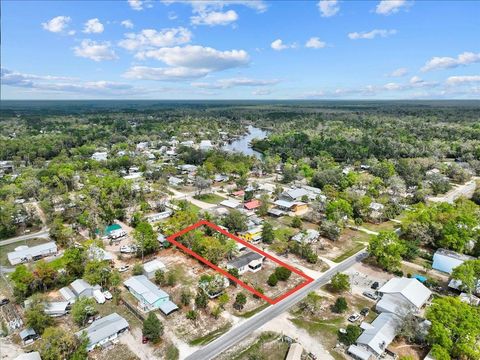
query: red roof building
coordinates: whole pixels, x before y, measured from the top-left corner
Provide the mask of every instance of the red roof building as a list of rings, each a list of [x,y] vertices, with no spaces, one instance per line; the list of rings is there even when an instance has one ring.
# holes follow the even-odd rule
[[[248,210],[253,210],[257,208],[261,205],[261,202],[259,200],[255,199],[244,204],[244,207]]]

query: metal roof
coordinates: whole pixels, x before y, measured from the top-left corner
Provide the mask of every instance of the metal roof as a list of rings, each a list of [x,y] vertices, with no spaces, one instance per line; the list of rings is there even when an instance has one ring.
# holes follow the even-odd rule
[[[30,328],[28,328],[21,331],[20,331],[19,335],[21,338],[23,340],[29,337],[29,336],[33,336],[37,335],[37,334],[34,329]]]
[[[357,340],[357,344],[362,344],[367,346],[373,350],[378,355],[382,354],[395,337],[397,333],[401,321],[399,317],[390,313],[381,313],[371,324],[372,327],[365,330],[363,332]]]
[[[409,278],[391,278],[386,284],[381,287],[378,291],[383,294],[400,294],[408,301],[419,309],[424,305],[431,295],[433,293],[419,281],[417,279]]]
[[[149,273],[152,272],[156,272],[154,271],[165,269],[166,267],[164,263],[157,259],[153,259],[155,260],[152,260],[143,264],[143,269],[144,267],[145,272]]]
[[[169,298],[169,295],[164,291],[160,289],[154,284],[144,275],[136,275],[138,276],[133,276],[125,281],[124,285],[131,289],[138,294],[140,294],[145,301],[152,305],[159,300],[163,298]]]
[[[67,287],[64,287],[59,290],[60,293],[66,301],[70,302],[75,299],[76,299],[76,296],[71,289]]]
[[[116,313],[113,313],[105,317],[95,321],[88,327],[76,333],[78,337],[84,332],[86,333],[89,340],[89,346],[92,346],[109,337],[129,327],[128,322],[121,316]]]
[[[53,242],[49,242],[30,247],[22,247],[21,249],[8,253],[7,256],[10,262],[11,263],[25,258],[29,259],[38,256],[42,256],[49,253],[57,253],[57,247],[56,243],[52,241]]]
[[[174,303],[172,301],[168,300],[168,301],[163,302],[159,305],[159,309],[166,315],[168,315],[172,312],[178,309],[178,306]]]
[[[73,291],[77,296],[81,296],[79,295],[86,290],[93,289],[93,287],[83,279],[77,279],[70,284],[70,285],[73,290]]]
[[[234,200],[226,199],[228,200],[222,200],[224,201],[220,202],[220,205],[231,208],[238,208],[241,204],[238,202]]]

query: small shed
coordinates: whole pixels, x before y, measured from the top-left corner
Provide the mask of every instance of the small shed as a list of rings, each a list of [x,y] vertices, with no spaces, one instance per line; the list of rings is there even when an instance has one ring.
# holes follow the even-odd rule
[[[164,271],[165,271],[166,267],[164,263],[157,259],[155,259],[148,262],[144,263],[143,268],[143,274],[149,279],[150,279],[154,278],[155,274],[155,272],[159,270]]]

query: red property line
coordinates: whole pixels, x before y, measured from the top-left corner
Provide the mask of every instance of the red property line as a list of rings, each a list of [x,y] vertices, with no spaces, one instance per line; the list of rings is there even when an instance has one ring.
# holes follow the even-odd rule
[[[206,220],[201,220],[196,223],[168,237],[167,236],[167,241],[215,270],[233,281],[252,293],[273,305],[287,297],[312,282],[314,280],[301,271],[285,263],[271,255],[263,251],[251,244],[226,231],[218,226]],[[175,239],[201,226],[207,226],[238,242],[269,259],[277,263],[304,278],[306,280],[279,297],[272,299],[261,293],[226,271],[215,265],[206,259],[177,241]]]

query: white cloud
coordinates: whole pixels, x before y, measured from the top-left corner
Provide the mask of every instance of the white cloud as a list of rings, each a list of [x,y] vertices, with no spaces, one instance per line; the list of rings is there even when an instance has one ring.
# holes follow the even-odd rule
[[[132,29],[134,26],[133,22],[131,20],[127,19],[125,21],[124,19],[121,23],[122,26],[128,29]]]
[[[115,52],[111,48],[111,44],[108,42],[98,42],[87,39],[83,39],[80,46],[74,47],[74,54],[79,57],[89,58],[90,59],[96,61],[110,60],[117,59]]]
[[[183,47],[166,47],[154,50],[149,50],[140,52],[135,56],[140,59],[145,59],[149,58],[159,60],[172,67],[183,67],[200,70],[206,70],[207,72],[219,71],[231,68],[239,67],[248,65],[249,61],[249,57],[247,52],[243,50],[238,50],[220,51],[213,48],[194,45],[188,45]]]
[[[206,25],[210,26],[221,25],[227,25],[234,22],[238,19],[238,14],[233,10],[229,10],[225,12],[211,11],[213,12],[203,12],[191,17],[191,23],[195,25]]]
[[[131,51],[156,47],[162,47],[178,45],[190,42],[192,34],[188,29],[181,27],[176,28],[167,28],[158,31],[154,29],[145,29],[138,33],[131,33],[125,34],[125,39],[118,42],[119,46]]]
[[[258,89],[253,91],[252,90],[252,95],[260,96],[264,96],[269,95],[273,92],[272,91],[268,89]]]
[[[90,19],[84,24],[84,28],[83,32],[86,33],[102,33],[104,30],[104,25],[100,22],[98,18],[92,18],[94,19]]]
[[[296,44],[284,44],[282,40],[280,39],[278,39],[274,41],[270,44],[271,48],[277,51],[285,50],[286,49],[291,48],[295,48],[296,46]]]
[[[225,89],[235,87],[253,87],[268,86],[277,84],[280,81],[275,79],[271,80],[266,80],[246,78],[231,78],[229,79],[220,79],[213,83],[200,82],[192,83],[192,86],[209,89]]]
[[[401,8],[406,7],[410,4],[405,0],[381,0],[377,5],[375,10],[377,14],[386,15],[394,14],[395,13],[399,12]]]
[[[338,5],[338,1],[336,0],[320,0],[317,5],[321,14],[322,17],[330,17],[336,15],[340,9]]]
[[[161,1],[166,5],[176,3],[190,4],[194,13],[208,12],[217,10],[221,10],[225,7],[239,5],[248,7],[255,10],[260,13],[266,11],[268,6],[264,1],[260,0],[200,0],[165,0]]]
[[[322,41],[317,37],[312,37],[306,42],[305,46],[308,48],[312,48],[317,49],[324,48],[326,45],[326,43]]]
[[[480,62],[480,53],[465,52],[460,54],[455,58],[451,57],[434,57],[428,61],[422,68],[423,72],[440,69],[456,68],[457,67]]]
[[[143,5],[144,5],[142,0],[128,0],[128,3],[133,10],[139,11],[143,10]]]
[[[348,34],[348,37],[353,40],[362,39],[373,39],[377,37],[381,37],[385,38],[395,34],[397,33],[397,31],[393,29],[392,30],[380,29],[374,29],[374,30],[367,32],[353,32]]]
[[[171,11],[168,14],[168,19],[170,20],[174,20],[178,18],[177,14],[175,12]]]
[[[1,71],[1,77],[2,85],[25,88],[35,90],[41,90],[51,92],[61,92],[94,94],[111,95],[116,94],[120,95],[125,94],[133,94],[143,90],[134,88],[132,85],[123,83],[104,81],[80,81],[74,78],[48,75],[36,75],[17,72],[2,68]]]
[[[464,76],[451,76],[447,79],[446,83],[449,85],[464,85],[474,83],[480,83],[480,75],[466,75]]]
[[[130,79],[145,80],[168,81],[176,81],[193,79],[203,77],[209,73],[209,69],[197,69],[185,67],[165,67],[161,68],[155,67],[137,66],[133,66],[124,73],[123,76]]]
[[[408,74],[408,69],[403,67],[402,68],[398,68],[393,71],[388,75],[391,77],[400,77],[404,76]]]
[[[63,33],[67,28],[71,20],[71,18],[67,16],[57,16],[48,21],[41,24],[44,29],[51,32],[56,33]]]

